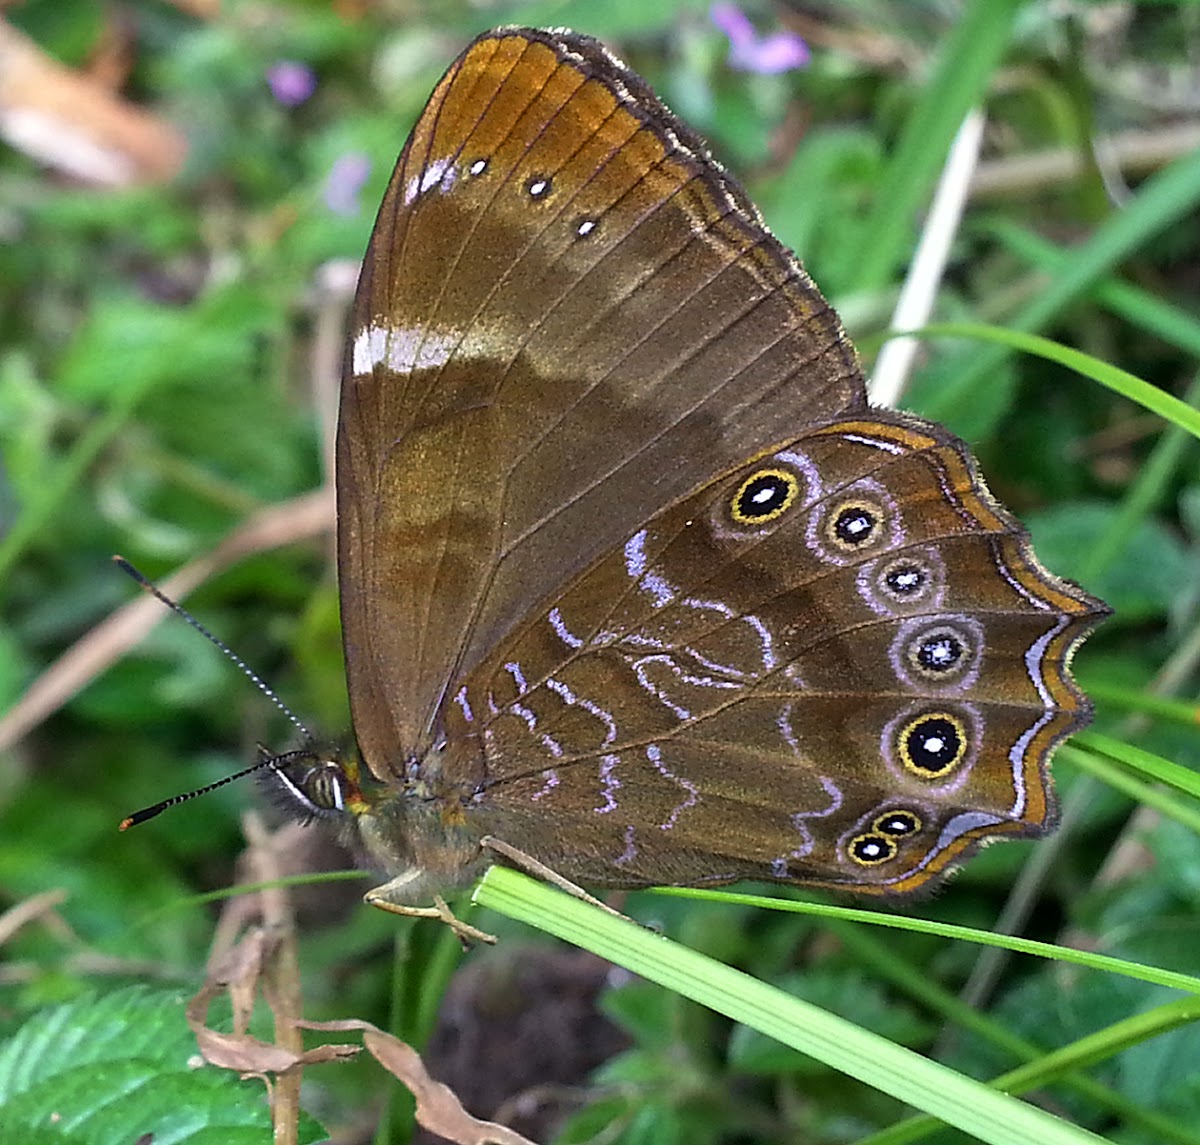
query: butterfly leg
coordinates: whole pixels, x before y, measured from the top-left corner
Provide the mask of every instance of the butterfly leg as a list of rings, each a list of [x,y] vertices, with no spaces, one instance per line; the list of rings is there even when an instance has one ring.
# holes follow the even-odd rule
[[[435,906],[421,907],[398,904],[389,900],[380,893],[386,889],[386,885],[368,892],[363,898],[367,904],[391,913],[409,917],[437,919],[445,923],[455,934],[467,949],[474,942],[481,942],[487,944],[496,944],[498,940],[495,936],[474,927],[459,919],[440,895],[433,895]]]
[[[613,916],[626,921],[634,921],[590,894],[580,887],[532,856],[491,835],[481,838],[481,846],[489,849],[509,860],[513,865],[577,898],[594,906]]]

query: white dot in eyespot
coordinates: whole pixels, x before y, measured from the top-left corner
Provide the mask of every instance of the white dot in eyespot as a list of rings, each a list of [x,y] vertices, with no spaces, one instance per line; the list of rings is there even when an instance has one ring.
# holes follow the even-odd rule
[[[861,597],[874,613],[887,616],[928,615],[940,609],[945,592],[945,576],[943,563],[935,551],[925,547],[867,562],[860,566],[855,584]]]
[[[854,539],[863,534],[869,532],[873,525],[873,521],[865,515],[861,514],[857,516],[852,516],[838,522],[839,526]]]
[[[945,741],[941,736],[932,735],[924,739],[922,745],[925,750],[932,754],[939,754],[945,749],[946,745]]]
[[[597,227],[597,221],[590,219],[584,219],[577,224],[576,229],[577,236],[584,237],[591,233]]]
[[[477,176],[481,174],[487,169],[488,163],[486,159],[480,158],[473,162],[468,169],[470,174]]]
[[[943,636],[930,642],[923,650],[931,668],[941,668],[948,667],[954,664],[960,654],[959,647],[948,637]]]
[[[539,198],[545,195],[549,189],[550,185],[549,180],[543,179],[536,179],[528,185],[528,191],[531,197],[535,198]]]

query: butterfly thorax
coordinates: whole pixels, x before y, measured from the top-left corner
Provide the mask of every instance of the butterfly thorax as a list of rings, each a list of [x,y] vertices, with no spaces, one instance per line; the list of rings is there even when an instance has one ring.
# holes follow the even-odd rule
[[[402,777],[385,784],[367,785],[352,813],[354,831],[369,866],[381,869],[395,880],[400,878],[413,903],[427,901],[431,893],[445,893],[468,885],[481,875],[485,865],[479,840],[485,832],[471,817],[468,809],[477,785],[466,777],[457,751],[440,738],[419,757],[412,757],[402,769]]]
[[[480,833],[462,815],[446,817],[444,805],[437,801],[393,796],[355,819],[358,838],[371,866],[384,870],[393,880],[393,889],[399,881],[405,886],[403,896],[389,895],[392,901],[418,905],[429,901],[431,895],[446,893],[468,886],[482,874],[486,863],[479,843]]]

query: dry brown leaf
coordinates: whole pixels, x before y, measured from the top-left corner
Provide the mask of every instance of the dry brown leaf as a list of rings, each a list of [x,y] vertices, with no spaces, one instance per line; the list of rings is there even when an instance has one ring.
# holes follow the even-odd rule
[[[68,893],[64,888],[56,888],[35,895],[19,903],[0,915],[0,945],[4,944],[16,934],[22,927],[35,920],[52,914],[55,908],[67,899]]]
[[[172,124],[106,90],[102,83],[60,64],[16,28],[0,19],[0,138],[43,163],[89,182],[111,186],[169,182],[180,172],[186,152],[185,138]]]
[[[298,1022],[303,1028],[336,1032],[361,1029],[366,1049],[412,1093],[416,1104],[416,1120],[424,1128],[458,1145],[537,1145],[528,1138],[503,1125],[478,1119],[469,1114],[451,1089],[430,1076],[421,1057],[412,1047],[368,1022],[350,1019],[330,1022]]]
[[[210,1064],[247,1074],[260,1076],[283,1073],[297,1067],[352,1058],[359,1053],[359,1046],[328,1044],[301,1052],[270,1044],[244,1032],[247,1027],[255,994],[269,961],[274,955],[277,944],[266,931],[256,927],[210,970],[206,982],[187,1006],[186,1019],[195,1036],[202,1055]],[[234,1032],[226,1033],[210,1029],[205,1025],[209,1004],[224,991],[229,991],[234,1007]]]

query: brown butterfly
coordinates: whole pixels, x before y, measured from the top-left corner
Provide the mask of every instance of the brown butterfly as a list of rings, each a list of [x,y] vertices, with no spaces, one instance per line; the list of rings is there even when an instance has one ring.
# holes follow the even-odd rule
[[[305,814],[334,815],[388,879],[367,900],[397,912],[450,917],[441,895],[471,884],[498,856],[596,888],[720,884],[753,878],[882,894],[919,889],[988,838],[1041,834],[1055,819],[1046,764],[1056,745],[1087,722],[1091,709],[1068,672],[1072,652],[1107,610],[1100,601],[1039,565],[1023,527],[991,497],[965,444],[937,424],[869,407],[856,355],[832,309],[733,180],[639,78],[595,40],[568,32],[502,28],[474,40],[439,83],[398,160],[365,257],[346,355],[337,440],[338,546],[345,653],[353,724],[363,764],[305,754],[275,769]]]

